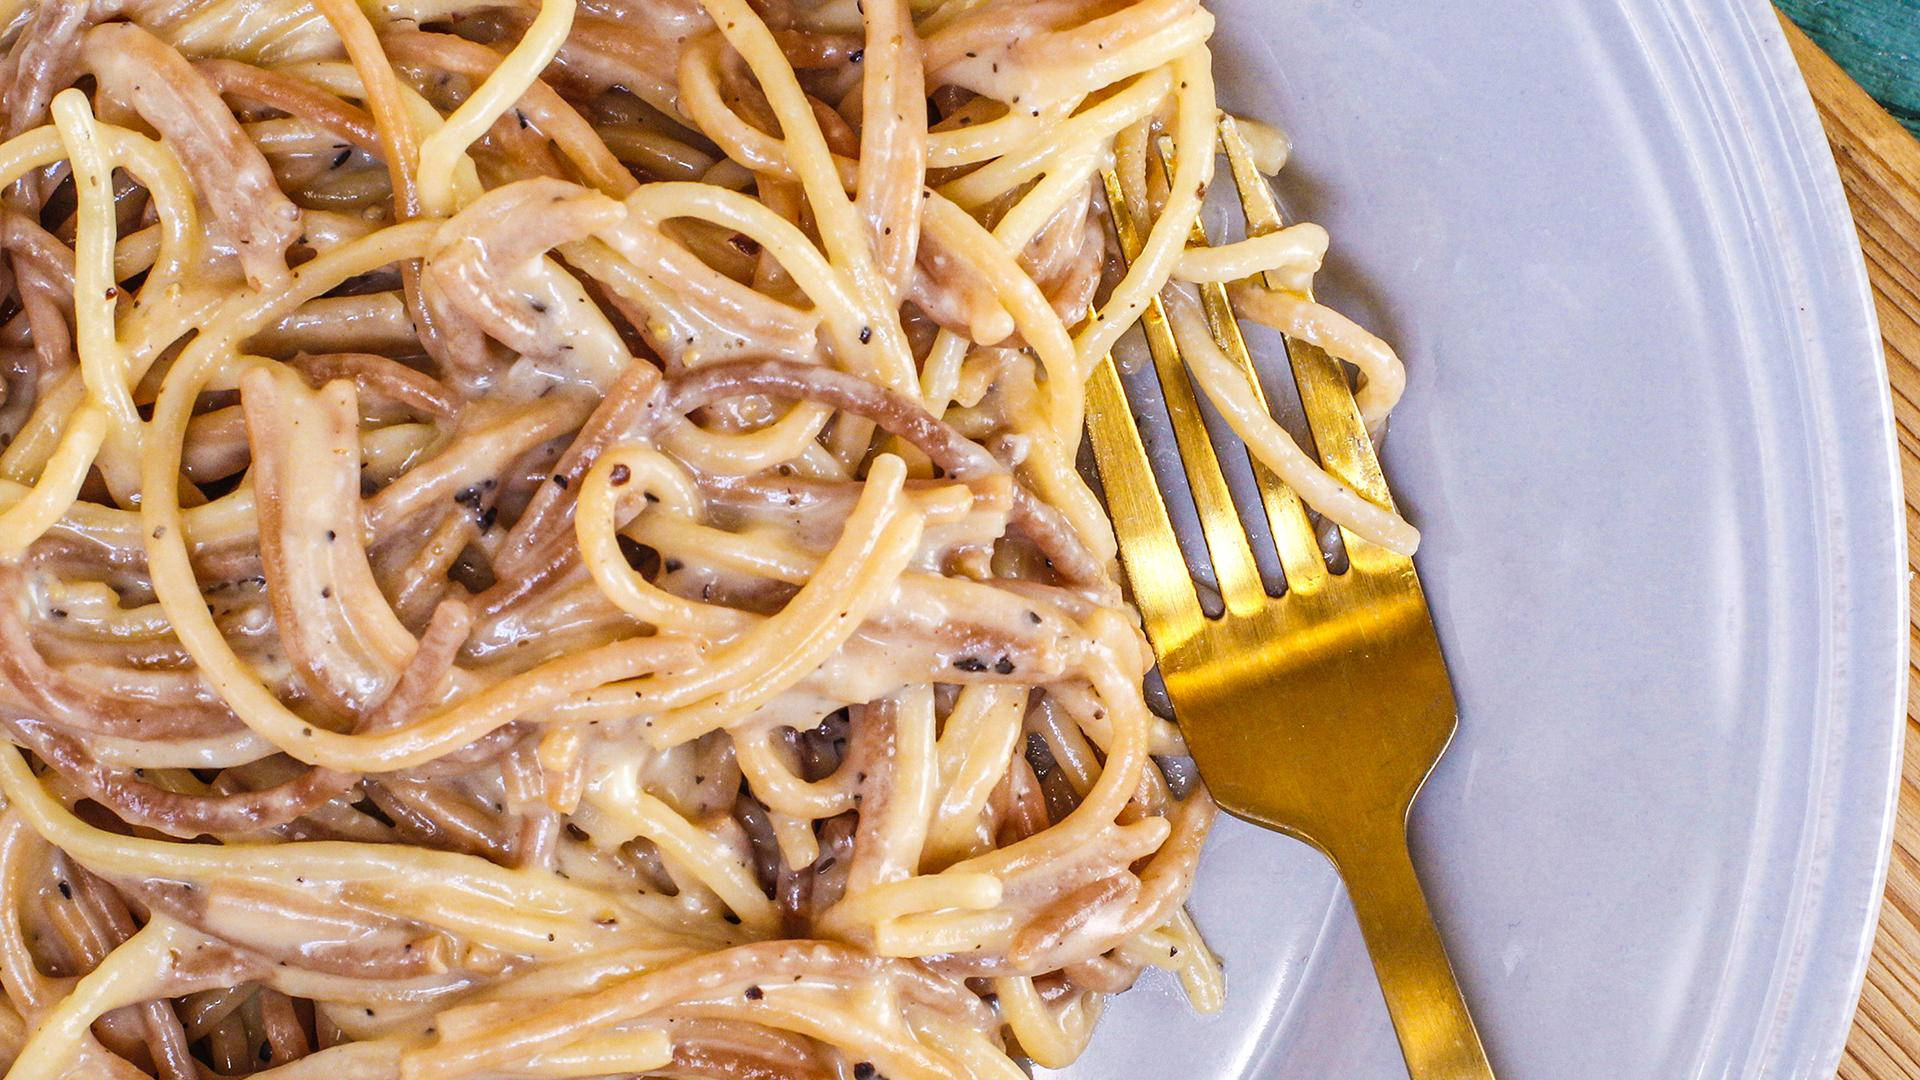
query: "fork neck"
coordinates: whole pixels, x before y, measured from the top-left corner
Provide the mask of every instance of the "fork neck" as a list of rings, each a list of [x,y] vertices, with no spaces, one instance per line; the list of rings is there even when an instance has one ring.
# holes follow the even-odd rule
[[[1444,949],[1408,850],[1404,812],[1361,833],[1352,834],[1335,850],[1327,850],[1347,884],[1412,1080],[1494,1080],[1494,1075]]]

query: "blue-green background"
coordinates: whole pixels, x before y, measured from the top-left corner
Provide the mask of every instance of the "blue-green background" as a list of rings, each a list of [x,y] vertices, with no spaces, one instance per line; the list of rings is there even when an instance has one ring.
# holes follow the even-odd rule
[[[1920,136],[1920,0],[1779,0],[1779,7],[1911,131]]]

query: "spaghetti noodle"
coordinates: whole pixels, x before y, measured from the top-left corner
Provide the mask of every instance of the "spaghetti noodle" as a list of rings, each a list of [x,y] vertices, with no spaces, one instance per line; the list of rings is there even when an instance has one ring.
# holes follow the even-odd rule
[[[1213,168],[1212,17],[1193,0],[385,0],[20,0],[4,5],[0,228],[0,728],[0,1058],[17,1078],[893,1077],[1021,1077],[1018,1058],[1062,1066],[1083,1049],[1103,1001],[1153,966],[1176,972],[1198,1008],[1218,1006],[1221,975],[1183,907],[1213,810],[1173,727],[1142,703],[1150,655],[1121,599],[1105,512],[1075,468],[1088,374],[1157,293],[1176,319],[1197,319],[1185,289],[1267,271],[1301,292],[1243,297],[1246,313],[1353,361],[1376,429],[1403,385],[1392,350],[1304,294],[1327,243],[1313,225],[1203,251],[1184,250]],[[1196,356],[1195,377],[1259,454],[1333,520],[1405,551],[1413,530],[1322,472],[1261,409],[1226,361]],[[1111,255],[1097,171],[1112,161],[1149,233],[1124,273]],[[1146,166],[1157,133],[1174,143],[1170,177]],[[1269,168],[1285,143],[1255,126]]]

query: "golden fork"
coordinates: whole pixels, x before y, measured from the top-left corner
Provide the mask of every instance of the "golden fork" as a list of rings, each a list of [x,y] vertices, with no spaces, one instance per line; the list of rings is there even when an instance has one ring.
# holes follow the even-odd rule
[[[1141,319],[1225,608],[1218,619],[1204,614],[1112,358],[1099,365],[1089,385],[1088,431],[1120,544],[1121,559],[1184,737],[1207,785],[1222,807],[1239,817],[1302,839],[1329,856],[1347,884],[1412,1080],[1492,1080],[1493,1075],[1412,865],[1405,829],[1411,802],[1451,737],[1457,718],[1449,680],[1413,561],[1342,530],[1349,569],[1330,573],[1298,496],[1257,462],[1253,468],[1288,589],[1283,597],[1268,596],[1228,490],[1165,313],[1157,299]],[[1310,344],[1288,341],[1289,359],[1323,466],[1371,501],[1391,508],[1391,498],[1341,365]],[[1219,131],[1251,236],[1278,230],[1283,223],[1275,200],[1230,117]],[[1258,387],[1223,285],[1201,286],[1206,317],[1216,341]],[[1112,171],[1104,174],[1113,221],[1126,257],[1136,256],[1143,238]],[[1196,224],[1192,242],[1206,245],[1206,231]]]

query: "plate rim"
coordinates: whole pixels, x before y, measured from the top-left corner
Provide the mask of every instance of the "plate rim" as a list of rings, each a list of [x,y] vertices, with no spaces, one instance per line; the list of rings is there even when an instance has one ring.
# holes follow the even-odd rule
[[[1738,144],[1732,171],[1754,184],[1780,233],[1778,273],[1812,302],[1799,306],[1797,349],[1787,358],[1807,365],[1794,381],[1811,414],[1829,421],[1837,414],[1877,437],[1838,443],[1809,431],[1805,446],[1820,467],[1810,492],[1833,504],[1819,530],[1829,556],[1817,575],[1832,610],[1814,633],[1830,647],[1819,675],[1839,683],[1810,719],[1812,785],[1802,809],[1802,844],[1788,882],[1795,893],[1773,955],[1765,1015],[1758,1019],[1748,1053],[1714,1056],[1715,1038],[1727,1034],[1724,1022],[1702,1042],[1699,1065],[1745,1063],[1762,1076],[1832,1076],[1844,1053],[1879,927],[1903,773],[1911,625],[1904,493],[1889,378],[1870,278],[1834,155],[1776,10],[1764,0],[1686,5],[1618,3],[1663,19],[1680,69],[1662,73],[1693,84],[1714,133]],[[1762,946],[1751,931],[1736,935],[1735,954]]]

